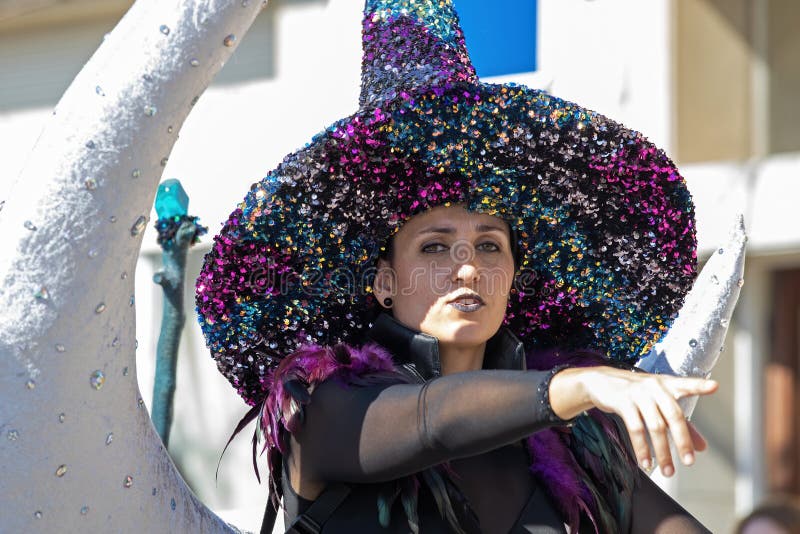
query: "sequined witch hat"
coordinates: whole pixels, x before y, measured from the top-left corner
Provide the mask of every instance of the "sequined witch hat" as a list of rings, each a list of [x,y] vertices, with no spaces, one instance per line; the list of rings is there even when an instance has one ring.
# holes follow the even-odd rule
[[[196,308],[205,339],[219,368],[249,405],[257,405],[267,394],[268,375],[284,357],[304,344],[360,343],[379,306],[370,289],[382,245],[412,215],[442,204],[455,203],[508,220],[517,232],[520,263],[504,323],[531,349],[555,346],[566,348],[593,347],[612,359],[631,363],[647,352],[669,327],[694,279],[696,266],[693,206],[684,182],[671,160],[642,135],[587,109],[525,86],[485,84],[477,80],[451,0],[367,0],[363,25],[362,88],[359,111],[329,126],[252,187],[216,237],[197,281]]]

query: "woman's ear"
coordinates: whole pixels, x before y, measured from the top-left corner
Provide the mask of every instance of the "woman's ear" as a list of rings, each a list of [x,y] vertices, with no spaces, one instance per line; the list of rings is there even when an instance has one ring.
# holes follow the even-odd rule
[[[377,264],[377,271],[373,285],[373,292],[381,305],[386,307],[383,303],[385,298],[389,298],[393,297],[396,283],[395,273],[389,262],[381,257]]]

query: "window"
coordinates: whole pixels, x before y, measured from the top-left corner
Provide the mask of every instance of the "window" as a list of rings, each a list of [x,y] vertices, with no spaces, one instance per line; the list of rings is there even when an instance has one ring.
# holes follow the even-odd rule
[[[779,153],[800,151],[800,108],[797,97],[800,86],[800,34],[797,30],[800,4],[794,0],[682,0],[674,3],[677,29],[675,36],[676,59],[677,156],[680,163],[722,160],[744,161],[752,157],[763,157]]]

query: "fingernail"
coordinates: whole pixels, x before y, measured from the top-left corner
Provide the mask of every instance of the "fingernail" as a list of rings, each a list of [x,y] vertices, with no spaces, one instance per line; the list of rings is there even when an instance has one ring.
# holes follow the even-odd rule
[[[683,457],[683,461],[685,465],[692,465],[694,461],[694,455],[691,453],[686,453]]]
[[[672,476],[674,472],[674,468],[670,465],[669,465],[662,467],[662,472],[664,476],[668,477]]]
[[[651,467],[651,460],[648,458],[641,460],[641,464],[644,469],[649,470]]]

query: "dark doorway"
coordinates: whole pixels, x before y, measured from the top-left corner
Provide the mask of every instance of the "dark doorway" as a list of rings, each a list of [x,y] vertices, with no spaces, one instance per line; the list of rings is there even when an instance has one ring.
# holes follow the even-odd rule
[[[769,493],[783,493],[800,494],[800,444],[798,438],[800,423],[800,335],[800,269],[792,269],[773,272],[772,289],[771,347],[765,370],[764,384],[765,398],[765,448],[767,472],[767,489]]]

